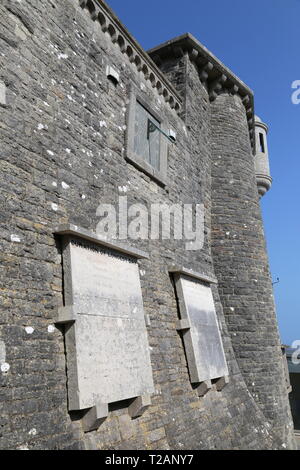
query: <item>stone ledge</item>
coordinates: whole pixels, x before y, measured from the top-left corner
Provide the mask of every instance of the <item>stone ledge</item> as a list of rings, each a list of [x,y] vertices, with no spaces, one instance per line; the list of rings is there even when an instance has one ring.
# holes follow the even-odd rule
[[[144,160],[133,153],[129,153],[131,154],[125,156],[126,160],[133,165],[138,169],[142,171],[147,175],[158,183],[165,189],[168,185],[168,181],[166,177],[160,172],[154,168]]]
[[[206,274],[199,273],[181,266],[173,266],[168,269],[169,273],[175,274],[179,274],[188,276],[211,284],[217,284],[218,280],[214,277],[205,275]]]
[[[102,237],[94,232],[78,226],[71,224],[65,224],[55,227],[53,234],[64,236],[75,236],[89,241],[93,243],[98,245],[107,247],[119,252],[126,254],[138,259],[149,259],[149,254],[143,251],[133,247],[127,244],[119,243],[116,241],[106,238]]]

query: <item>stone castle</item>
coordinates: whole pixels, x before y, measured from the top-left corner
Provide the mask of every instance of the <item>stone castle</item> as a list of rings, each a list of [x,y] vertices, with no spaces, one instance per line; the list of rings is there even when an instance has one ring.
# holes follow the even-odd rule
[[[1,232],[0,401],[1,406],[0,449],[293,449],[295,445],[288,396],[288,388],[277,324],[259,200],[271,187],[267,143],[267,126],[255,116],[253,92],[189,33],[145,52],[102,0],[2,0],[0,10],[1,207]],[[99,204],[116,205],[121,198],[129,205],[157,205],[190,204],[204,208],[203,243],[201,249],[187,249],[185,239],[136,237],[114,240],[96,231],[102,215]]]

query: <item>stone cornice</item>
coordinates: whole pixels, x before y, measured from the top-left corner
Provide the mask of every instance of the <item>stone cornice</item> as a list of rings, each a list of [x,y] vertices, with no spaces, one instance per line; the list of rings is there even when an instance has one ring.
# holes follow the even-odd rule
[[[169,273],[188,276],[198,280],[203,281],[210,284],[218,284],[218,281],[215,276],[211,276],[201,273],[195,271],[190,269],[185,268],[182,266],[170,266],[168,270]]]
[[[256,120],[255,122],[255,126],[258,127],[260,127],[265,130],[266,133],[268,133],[268,125],[262,122]]]
[[[179,57],[185,54],[189,54],[190,60],[196,64],[199,71],[199,75],[202,82],[206,86],[209,96],[210,101],[214,101],[220,93],[228,93],[233,95],[237,94],[240,96],[245,107],[248,124],[250,139],[253,152],[255,155],[255,130],[254,99],[252,90],[219,60],[204,46],[190,34],[187,33],[147,51],[150,56],[158,65],[166,58],[171,56]]]
[[[107,238],[92,231],[78,226],[73,224],[63,224],[54,228],[53,233],[57,235],[73,237],[78,237],[82,239],[90,241],[94,244],[106,247],[124,254],[126,254],[138,259],[149,259],[149,255],[145,252],[129,245],[125,243],[120,243],[112,239]]]
[[[143,73],[144,76],[158,92],[169,106],[178,113],[181,111],[181,99],[178,93],[164,75],[138,43],[128,32],[110,8],[101,0],[78,0],[81,8],[86,8],[89,12],[92,20],[98,22],[100,27],[104,33],[108,33],[112,42],[119,46],[122,53],[127,56],[130,62],[135,65],[138,71]]]

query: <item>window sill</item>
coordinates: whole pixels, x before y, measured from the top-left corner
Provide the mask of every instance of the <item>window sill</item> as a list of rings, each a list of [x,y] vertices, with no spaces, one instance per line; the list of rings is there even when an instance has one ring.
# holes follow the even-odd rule
[[[154,168],[148,163],[140,157],[138,155],[134,154],[131,153],[130,155],[126,155],[125,158],[126,160],[142,171],[153,179],[158,183],[165,188],[168,186],[168,182],[166,177],[162,172],[157,170]]]

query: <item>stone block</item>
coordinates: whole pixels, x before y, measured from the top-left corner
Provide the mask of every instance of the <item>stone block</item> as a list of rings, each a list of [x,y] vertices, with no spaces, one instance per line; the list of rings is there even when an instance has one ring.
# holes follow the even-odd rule
[[[175,283],[178,298],[181,317],[178,328],[183,330],[183,339],[185,347],[191,382],[195,383],[208,381],[228,375],[228,370],[217,318],[211,288],[209,285],[205,285],[199,280],[186,274],[174,273]]]
[[[97,430],[100,425],[106,419],[108,415],[108,405],[106,404],[102,404],[98,403],[86,412],[86,413],[82,419],[82,423],[84,431],[87,432],[95,430]]]
[[[0,80],[0,104],[5,105],[6,105],[6,85],[2,82]]]
[[[200,383],[200,384],[196,389],[199,397],[202,397],[206,395],[212,387],[212,382],[209,380],[208,380]]]
[[[106,74],[108,78],[112,80],[115,84],[118,84],[120,80],[120,76],[117,70],[113,67],[109,65],[108,65],[106,69]]]
[[[191,328],[191,325],[188,318],[187,318],[179,320],[176,324],[176,329],[179,331],[186,330]]]
[[[67,324],[65,330],[68,378],[69,411],[91,408],[97,403],[110,403],[129,399],[154,392],[152,373],[139,275],[139,266],[134,258],[95,243],[71,236],[65,236],[63,244],[63,254],[65,297],[66,306],[59,310],[58,322]]]
[[[149,395],[144,395],[136,398],[131,404],[128,408],[128,412],[131,417],[134,418],[141,416],[151,404],[151,399]]]
[[[223,376],[225,377],[220,377],[215,383],[216,390],[218,391],[222,391],[225,386],[229,383],[229,377],[227,376]]]

